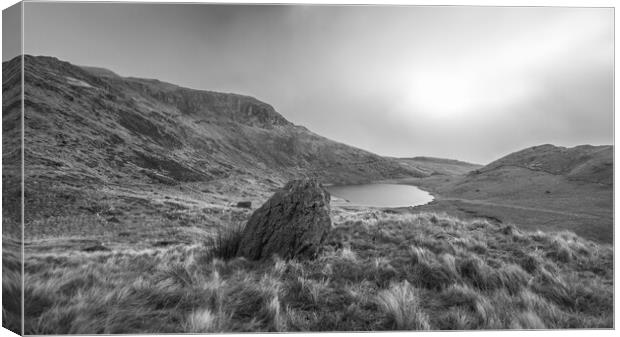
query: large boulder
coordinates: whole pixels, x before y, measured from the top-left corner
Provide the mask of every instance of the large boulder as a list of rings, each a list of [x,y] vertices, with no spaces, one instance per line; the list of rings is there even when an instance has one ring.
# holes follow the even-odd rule
[[[278,191],[264,204],[252,214],[244,229],[237,254],[252,260],[256,260],[268,258],[275,254],[284,259],[299,258],[311,258],[315,256],[331,228],[330,209],[330,195],[316,180],[304,179],[291,181],[282,189]]]

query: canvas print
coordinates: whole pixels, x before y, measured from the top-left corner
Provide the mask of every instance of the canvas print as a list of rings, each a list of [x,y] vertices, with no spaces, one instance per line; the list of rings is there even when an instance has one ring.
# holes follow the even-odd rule
[[[17,334],[120,334],[446,330],[613,329],[613,148],[614,8],[575,7],[280,5],[188,3],[23,2],[3,10],[2,117],[2,248],[2,325]]]

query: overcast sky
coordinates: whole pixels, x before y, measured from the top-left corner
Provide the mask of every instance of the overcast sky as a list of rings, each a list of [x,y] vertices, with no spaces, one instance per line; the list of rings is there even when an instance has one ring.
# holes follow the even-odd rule
[[[583,144],[612,144],[613,137],[613,9],[542,7],[515,8],[507,7],[248,6],[188,4],[111,4],[25,3],[25,53],[54,56],[75,64],[106,67],[121,75],[154,78],[192,88],[251,95],[272,105],[290,121],[307,127],[318,134],[383,155],[408,157],[422,155],[442,157],[485,163],[524,147],[546,143],[567,146]]]

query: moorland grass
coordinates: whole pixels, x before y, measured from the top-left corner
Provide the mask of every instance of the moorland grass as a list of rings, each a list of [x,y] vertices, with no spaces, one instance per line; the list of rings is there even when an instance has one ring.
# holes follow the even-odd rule
[[[29,334],[162,333],[173,332],[274,331],[337,331],[380,330],[612,328],[613,320],[612,247],[584,240],[571,233],[522,232],[514,226],[496,225],[482,220],[466,221],[436,214],[392,215],[373,210],[340,216],[320,255],[314,260],[283,260],[276,257],[262,262],[253,262],[231,255],[239,229],[207,243],[154,249],[86,253],[48,254],[30,254],[25,260],[25,332]],[[4,277],[3,289],[17,289],[16,278]],[[6,298],[20,294],[11,292],[2,294]]]

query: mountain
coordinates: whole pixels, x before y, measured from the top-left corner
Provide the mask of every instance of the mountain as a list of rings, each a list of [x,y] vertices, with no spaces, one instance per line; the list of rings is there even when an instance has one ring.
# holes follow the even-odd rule
[[[406,158],[398,158],[398,161],[403,165],[411,169],[419,170],[421,174],[428,176],[435,175],[457,175],[464,174],[482,167],[482,165],[476,164],[450,159],[418,156],[420,157]]]
[[[602,191],[605,195],[611,190],[613,182],[613,147],[584,145],[571,148],[560,147],[552,145],[541,145],[515,152],[501,158],[479,169],[473,171],[451,182],[449,189],[450,193],[471,199],[487,199],[498,198],[504,200],[511,200],[521,203],[537,203],[538,197],[542,195],[548,200],[544,204],[555,203],[561,204],[567,200],[573,200],[585,204],[601,204],[597,198],[592,198],[592,194],[597,194]]]
[[[551,174],[564,176],[571,180],[589,182],[611,185],[613,182],[613,147],[609,145],[598,146],[584,145],[568,148],[547,144],[528,148],[508,155],[499,159],[480,169],[474,174],[487,174],[495,170],[510,166],[523,168],[534,171],[545,172]]]
[[[156,80],[120,76],[106,69],[76,66],[52,57],[26,55],[24,59],[25,161],[26,195],[35,198],[48,186],[57,190],[58,184],[74,188],[117,185],[129,186],[142,184],[185,185],[226,180],[240,188],[247,184],[243,179],[257,180],[273,186],[298,176],[315,176],[325,183],[356,183],[392,177],[421,176],[419,172],[401,165],[398,161],[330,140],[290,122],[268,104],[250,96],[189,89]],[[3,140],[6,149],[18,148],[20,111],[19,79],[20,57],[3,63],[3,123],[7,137]],[[8,152],[2,155],[18,155],[20,151]]]
[[[452,192],[473,199],[478,198],[484,193],[486,198],[492,196],[517,200],[524,199],[531,199],[531,193],[554,194],[556,202],[559,193],[580,195],[578,189],[609,190],[613,183],[613,146],[608,145],[600,146],[583,145],[571,148],[561,147],[547,144],[532,147],[509,154],[483,167],[472,171],[453,182],[450,187]]]
[[[271,106],[252,97],[240,95],[188,89],[156,80],[121,77],[110,71],[99,68],[75,66],[51,57],[25,56],[26,158],[27,168],[32,172],[54,168],[65,172],[73,179],[102,182],[132,180],[146,180],[155,175],[170,183],[217,179],[236,173],[245,173],[259,176],[274,174],[290,177],[312,174],[318,175],[326,182],[358,182],[391,176],[408,175],[412,173],[395,161],[324,138],[288,121]],[[4,67],[17,66],[19,62],[12,61]]]

